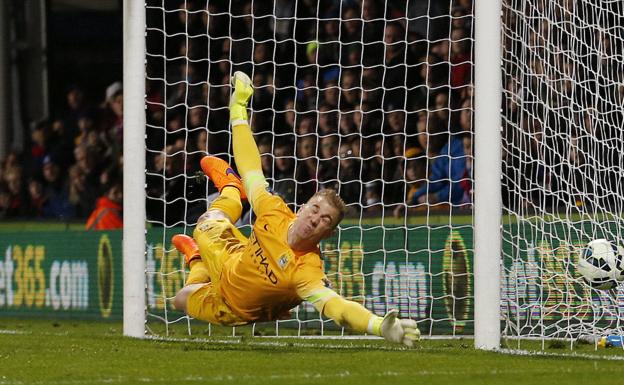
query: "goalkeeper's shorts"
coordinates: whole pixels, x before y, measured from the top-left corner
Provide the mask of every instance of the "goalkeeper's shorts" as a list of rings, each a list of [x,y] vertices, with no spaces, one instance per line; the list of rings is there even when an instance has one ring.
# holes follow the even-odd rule
[[[209,219],[198,223],[194,231],[193,236],[198,245],[201,257],[203,262],[208,270],[212,283],[218,286],[224,265],[228,259],[238,256],[242,253],[249,240],[227,219]]]
[[[220,289],[220,281],[223,267],[229,259],[240,255],[249,241],[228,219],[209,219],[198,223],[194,231],[193,236],[199,247],[202,262],[207,267],[211,282],[202,286],[189,295],[187,302],[187,314],[194,318],[222,325],[234,326],[248,323],[248,321],[235,314],[222,296]]]
[[[188,296],[186,311],[188,315],[194,318],[216,324],[230,326],[237,326],[247,324],[247,321],[234,313],[223,298],[217,285],[216,286],[211,282],[200,287]]]

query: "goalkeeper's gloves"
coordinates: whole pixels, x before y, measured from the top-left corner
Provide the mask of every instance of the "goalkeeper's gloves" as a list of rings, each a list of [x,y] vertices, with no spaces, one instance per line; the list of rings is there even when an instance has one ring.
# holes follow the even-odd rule
[[[388,341],[396,343],[401,343],[410,347],[414,346],[414,342],[420,340],[420,333],[416,321],[409,319],[398,319],[399,310],[391,310],[382,318],[378,316],[374,323],[379,323],[378,330],[378,334]]]
[[[236,71],[232,78],[232,83],[234,90],[231,96],[231,100],[229,108],[230,110],[230,123],[234,126],[238,124],[248,124],[247,105],[254,91],[251,80],[244,72]]]

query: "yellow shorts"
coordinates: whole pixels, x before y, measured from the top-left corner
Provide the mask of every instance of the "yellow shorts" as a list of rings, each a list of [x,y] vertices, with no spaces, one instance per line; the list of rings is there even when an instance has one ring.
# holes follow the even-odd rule
[[[194,231],[193,236],[199,247],[201,258],[208,270],[211,282],[202,286],[189,295],[187,302],[187,314],[194,318],[222,325],[234,326],[248,323],[244,319],[233,313],[231,309],[221,295],[219,285],[224,264],[230,258],[239,255],[243,250],[248,240],[228,219],[209,219],[198,223]]]
[[[234,313],[222,297],[218,288],[211,283],[207,283],[190,294],[187,300],[187,307],[186,311],[188,315],[196,319],[216,324],[228,326],[237,326],[247,324],[247,321]]]
[[[194,231],[193,236],[199,247],[200,254],[203,262],[206,266],[213,284],[217,284],[220,280],[224,263],[230,258],[234,256],[238,256],[242,252],[248,241],[248,240],[228,219],[211,219],[199,222]]]

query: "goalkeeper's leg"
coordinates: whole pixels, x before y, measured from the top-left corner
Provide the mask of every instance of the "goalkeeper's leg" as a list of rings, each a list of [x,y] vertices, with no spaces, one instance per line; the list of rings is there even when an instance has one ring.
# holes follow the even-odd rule
[[[242,212],[242,206],[241,199],[246,199],[246,197],[240,177],[234,171],[227,162],[219,158],[211,156],[205,156],[201,161],[202,170],[215,185],[220,192],[219,196],[210,206],[207,212],[199,218],[198,223],[210,219],[218,219],[225,218],[229,220],[233,223],[236,223],[240,217]]]
[[[172,237],[172,242],[178,251],[184,255],[185,265],[191,270],[185,282],[185,286],[192,284],[202,283],[206,283],[210,281],[210,277],[208,269],[202,261],[200,254],[198,245],[192,237],[184,234],[177,234]]]
[[[174,299],[174,306],[179,310],[187,312],[189,299],[194,293],[209,283],[213,289],[219,287],[222,272],[225,261],[240,254],[248,243],[248,239],[226,218],[214,218],[198,223],[193,234],[193,238],[183,234],[175,235],[172,240],[177,249],[185,254],[185,262],[190,266],[190,273],[184,287],[176,295]],[[192,306],[195,315],[204,314],[203,303],[208,289],[204,288],[202,294],[197,294]],[[217,210],[212,210],[212,214],[218,214]]]

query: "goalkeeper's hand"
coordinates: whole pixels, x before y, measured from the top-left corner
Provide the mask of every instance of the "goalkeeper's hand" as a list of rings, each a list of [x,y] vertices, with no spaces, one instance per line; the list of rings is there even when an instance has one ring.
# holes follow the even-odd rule
[[[247,124],[248,118],[246,109],[249,101],[254,91],[251,80],[244,72],[236,71],[231,80],[234,90],[231,96],[230,106],[230,122],[234,125],[241,123]]]
[[[414,342],[420,340],[420,333],[416,321],[409,319],[398,319],[399,310],[390,310],[383,318],[380,329],[382,337],[388,341],[397,343],[401,343],[410,347],[414,346]]]

